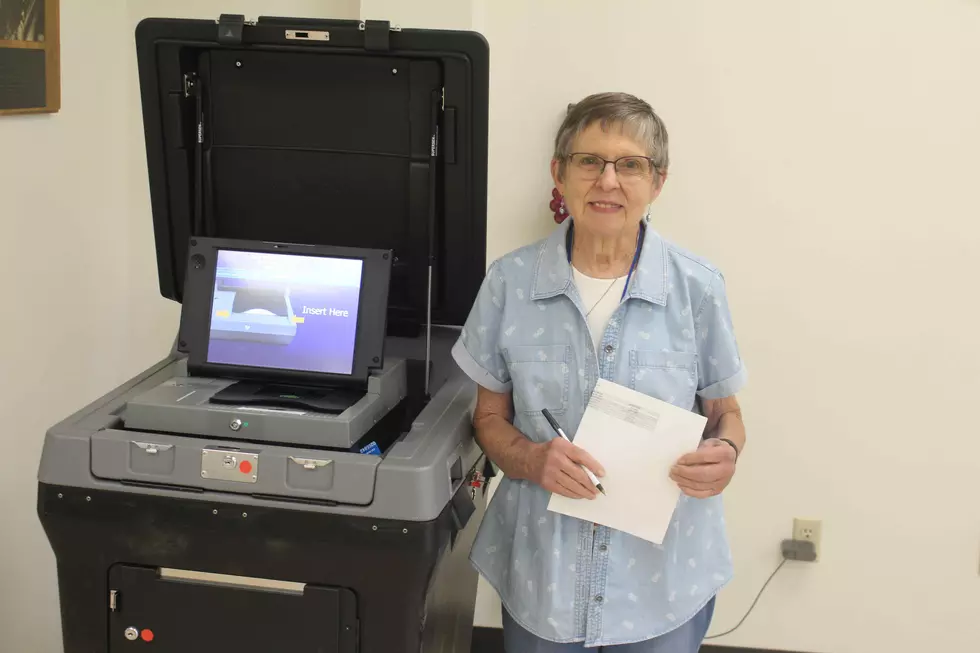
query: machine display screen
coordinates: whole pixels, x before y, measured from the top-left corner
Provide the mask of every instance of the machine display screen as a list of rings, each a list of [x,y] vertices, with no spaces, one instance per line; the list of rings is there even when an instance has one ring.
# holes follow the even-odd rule
[[[296,254],[238,251],[222,249],[218,251],[211,312],[207,356],[208,363],[334,374],[352,374],[364,262],[355,258],[333,258]]]

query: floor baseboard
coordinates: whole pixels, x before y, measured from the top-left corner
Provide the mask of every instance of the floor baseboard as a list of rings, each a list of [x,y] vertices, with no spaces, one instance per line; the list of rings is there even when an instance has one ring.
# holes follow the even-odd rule
[[[473,631],[473,637],[471,653],[504,653],[502,632],[499,628],[475,627]],[[701,653],[791,653],[793,652],[756,649],[737,648],[713,645],[706,645],[701,648]]]

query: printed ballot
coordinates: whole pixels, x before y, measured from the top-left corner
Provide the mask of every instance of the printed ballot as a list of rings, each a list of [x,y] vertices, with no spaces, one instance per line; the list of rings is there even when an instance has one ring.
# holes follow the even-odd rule
[[[567,498],[553,493],[548,507],[551,511],[603,525],[661,545],[680,496],[680,489],[669,476],[671,468],[681,456],[697,449],[707,421],[705,417],[607,380],[599,379],[573,439],[574,444],[591,454],[605,468],[605,476],[600,479],[605,492],[593,500]]]

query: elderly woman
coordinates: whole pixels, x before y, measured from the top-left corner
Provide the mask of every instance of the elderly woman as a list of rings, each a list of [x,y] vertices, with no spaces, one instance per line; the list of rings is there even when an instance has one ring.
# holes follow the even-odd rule
[[[505,475],[486,514],[471,555],[472,562],[502,598],[506,650],[510,653],[579,651],[594,647],[625,653],[696,653],[709,627],[716,593],[733,575],[720,494],[731,480],[745,436],[735,395],[747,379],[733,333],[723,277],[712,265],[667,241],[647,225],[648,208],[662,190],[668,167],[668,137],[663,123],[646,102],[626,94],[601,94],[587,97],[570,109],[556,137],[552,173],[570,217],[547,238],[493,261],[453,354],[458,364],[479,385],[474,420],[478,444]],[[606,527],[547,511],[551,493],[587,501],[596,497],[596,489],[580,465],[603,477],[602,461],[553,434],[541,411],[548,408],[572,439],[595,384],[601,377],[708,417],[701,447],[678,460],[670,476],[683,492],[662,547]]]

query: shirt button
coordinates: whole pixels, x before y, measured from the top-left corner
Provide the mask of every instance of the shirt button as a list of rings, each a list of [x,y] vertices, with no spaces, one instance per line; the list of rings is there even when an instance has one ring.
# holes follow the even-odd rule
[[[608,548],[607,545],[603,544],[599,547],[601,552],[606,552]]]
[[[604,599],[602,595],[598,595],[594,599],[596,603],[602,603]]]
[[[605,346],[605,351],[607,354],[611,354],[614,350],[614,346],[610,344],[609,344]]]

